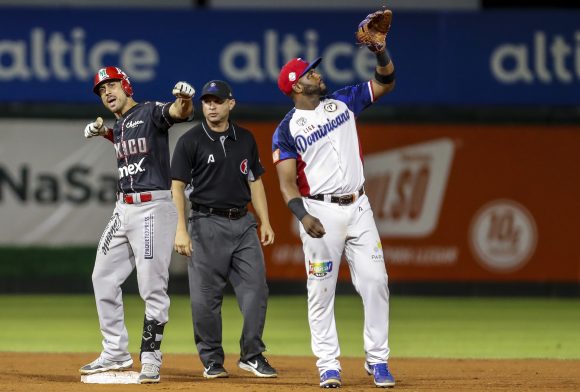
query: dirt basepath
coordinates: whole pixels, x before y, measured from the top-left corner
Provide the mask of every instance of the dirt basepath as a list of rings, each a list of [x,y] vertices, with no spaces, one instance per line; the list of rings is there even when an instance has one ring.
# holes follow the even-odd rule
[[[21,392],[49,392],[136,391],[145,388],[149,391],[226,391],[230,392],[297,391],[320,391],[314,357],[281,357],[269,356],[270,363],[280,371],[277,379],[260,379],[236,367],[236,359],[231,356],[226,361],[225,366],[231,374],[229,379],[205,380],[202,376],[203,368],[195,355],[165,355],[161,383],[154,385],[100,385],[80,383],[79,367],[95,359],[95,355],[81,354],[0,353],[0,391]],[[465,392],[477,391],[494,392],[546,391],[557,392],[580,391],[580,361],[538,360],[453,360],[431,359],[393,359],[389,365],[398,382],[395,391],[442,391]],[[363,370],[363,358],[342,358],[343,391],[377,391],[371,379]],[[139,371],[139,366],[134,366],[134,371]]]

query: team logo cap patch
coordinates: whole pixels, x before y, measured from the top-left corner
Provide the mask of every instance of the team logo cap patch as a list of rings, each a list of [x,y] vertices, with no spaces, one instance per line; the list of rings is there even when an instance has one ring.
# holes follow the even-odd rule
[[[309,63],[301,58],[295,58],[286,63],[281,69],[278,80],[278,87],[285,95],[289,95],[292,91],[292,86],[304,75],[310,70],[316,68],[323,59],[320,57]]]

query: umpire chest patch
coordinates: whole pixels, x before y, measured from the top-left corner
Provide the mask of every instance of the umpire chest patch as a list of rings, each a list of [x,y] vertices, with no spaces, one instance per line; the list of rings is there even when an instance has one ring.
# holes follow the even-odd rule
[[[245,159],[240,163],[240,170],[242,174],[246,175],[248,172],[248,161],[249,160]]]

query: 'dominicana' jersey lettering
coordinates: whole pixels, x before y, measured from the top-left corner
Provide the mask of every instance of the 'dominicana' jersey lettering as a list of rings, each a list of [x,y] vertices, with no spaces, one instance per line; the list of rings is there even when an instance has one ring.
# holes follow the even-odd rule
[[[364,183],[362,155],[356,127],[356,117],[374,101],[370,82],[349,86],[337,91],[329,96],[322,98],[320,104],[313,110],[292,109],[277,127],[273,137],[273,155],[274,163],[287,159],[297,159],[297,183],[302,196],[321,194],[338,194],[355,193]]]

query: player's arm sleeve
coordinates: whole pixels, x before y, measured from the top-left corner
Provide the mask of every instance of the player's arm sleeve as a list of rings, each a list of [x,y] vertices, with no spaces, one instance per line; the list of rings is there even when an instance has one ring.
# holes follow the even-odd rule
[[[253,135],[250,132],[250,136],[252,140],[252,145],[251,154],[249,162],[249,180],[254,181],[260,178],[264,174],[265,170],[261,163],[257,144]]]
[[[296,160],[290,158],[279,162],[276,166],[276,170],[278,175],[280,190],[284,200],[286,204],[291,200],[296,198],[300,198],[301,196],[296,180],[297,175],[296,166]]]
[[[297,148],[289,128],[289,120],[285,119],[279,124],[274,133],[273,138],[272,146],[273,162],[275,165],[279,162],[288,159],[297,159],[299,155]]]
[[[351,86],[348,86],[334,92],[330,97],[344,102],[356,117],[364,110],[377,100],[373,95],[373,91],[371,81]]]
[[[194,152],[188,145],[186,136],[188,132],[179,138],[175,147],[172,158],[171,165],[171,173],[172,179],[181,181],[187,184],[191,183],[192,177],[192,172],[194,157]]]
[[[152,120],[156,127],[160,130],[165,132],[173,125],[177,122],[181,122],[183,121],[178,121],[172,118],[169,113],[169,110],[172,104],[171,102],[164,103],[160,102],[147,102],[146,104],[150,106]]]

